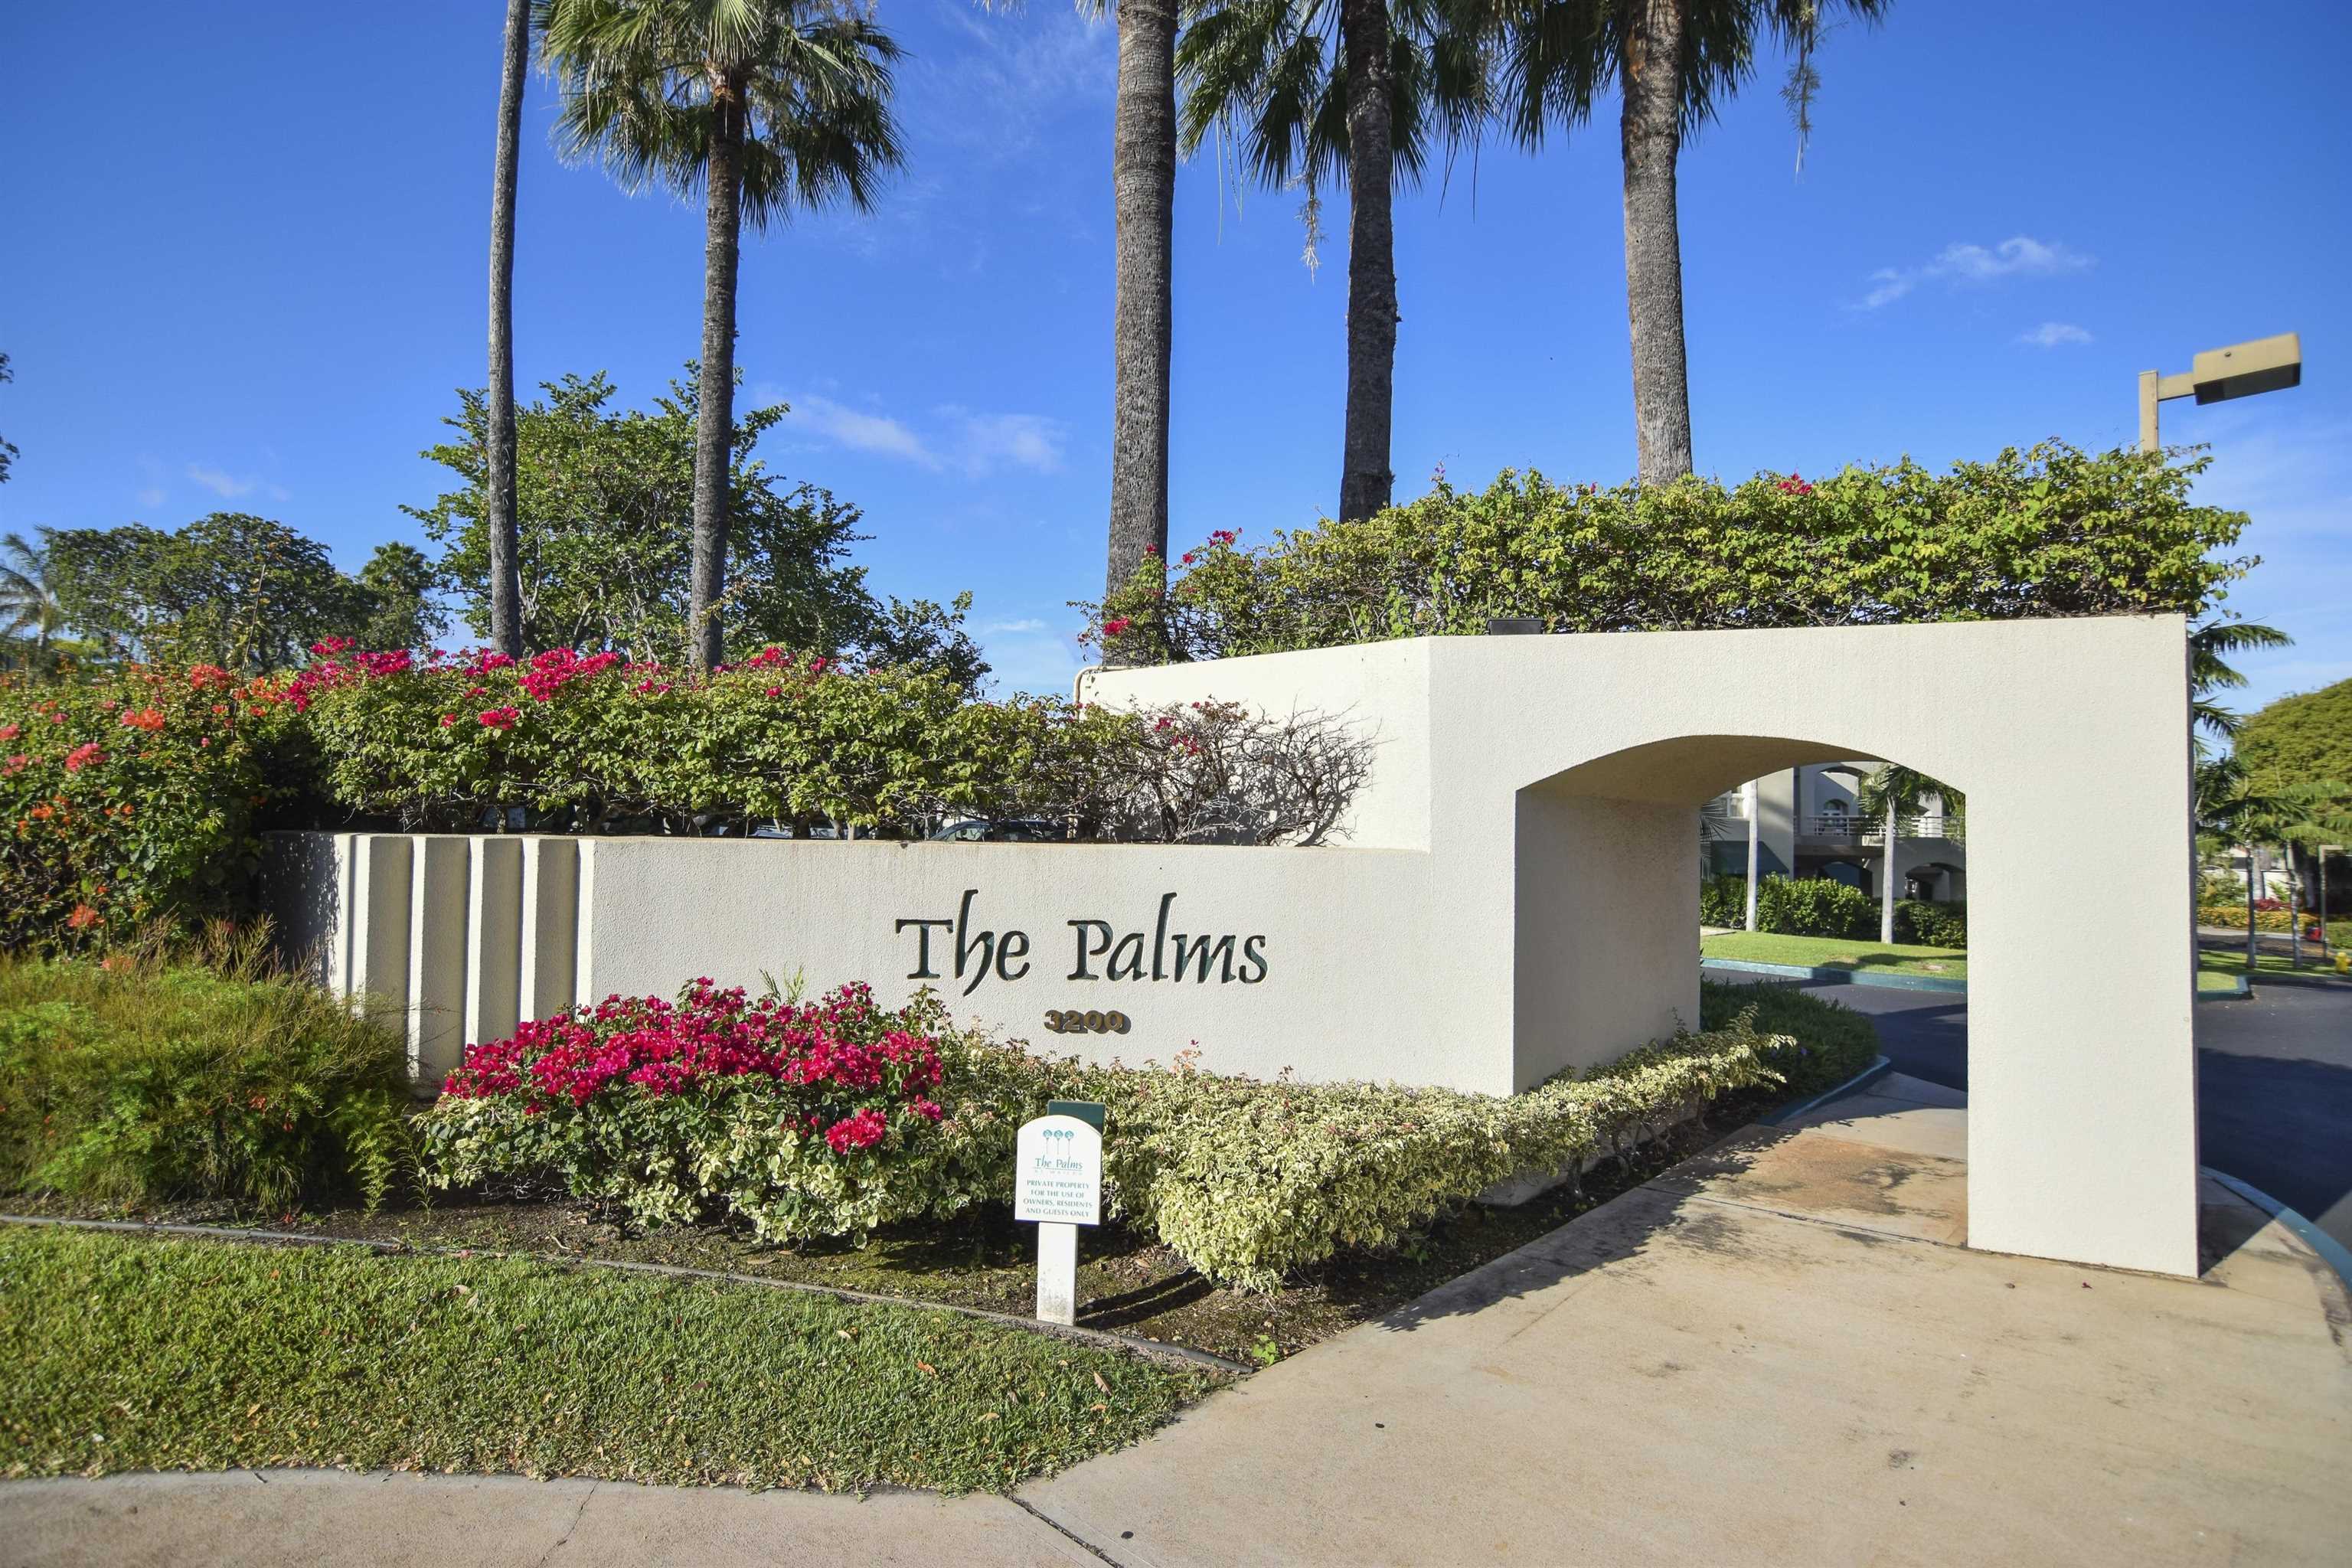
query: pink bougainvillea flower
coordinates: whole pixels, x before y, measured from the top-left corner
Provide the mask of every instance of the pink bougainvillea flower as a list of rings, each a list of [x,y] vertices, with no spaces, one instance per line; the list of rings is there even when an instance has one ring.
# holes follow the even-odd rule
[[[134,710],[125,710],[120,715],[119,721],[122,726],[152,731],[161,731],[165,726],[165,717],[160,710],[152,707]]]
[[[443,712],[439,718],[439,725],[444,728],[451,727],[457,722],[457,715],[453,712]]]
[[[1106,637],[1118,637],[1125,634],[1130,626],[1129,618],[1119,617],[1105,621],[1102,629]]]
[[[505,706],[483,711],[478,715],[478,722],[484,727],[501,731],[512,727],[520,719],[520,710],[512,706]]]
[[[0,742],[12,741],[21,733],[21,726],[14,722],[0,726]]]
[[[78,772],[84,767],[101,763],[105,760],[105,753],[98,742],[90,742],[79,746],[68,754],[65,760],[65,767],[68,773]]]

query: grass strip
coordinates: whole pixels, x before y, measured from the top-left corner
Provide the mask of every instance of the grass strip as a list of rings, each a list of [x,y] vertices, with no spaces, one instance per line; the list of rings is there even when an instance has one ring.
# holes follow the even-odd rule
[[[383,1257],[358,1247],[294,1248],[28,1229],[0,1231],[0,1357],[9,1368],[10,1396],[0,1413],[0,1472],[13,1477],[279,1465],[578,1476],[670,1484],[1001,1490],[1138,1439],[1215,1383],[1214,1376],[962,1317],[725,1283],[573,1269],[524,1259]]]
[[[1700,945],[1703,957],[1811,967],[1862,969],[1965,980],[1968,972],[1967,952],[1960,950],[1907,944],[1883,944],[1874,942],[1738,931],[1704,937]]]

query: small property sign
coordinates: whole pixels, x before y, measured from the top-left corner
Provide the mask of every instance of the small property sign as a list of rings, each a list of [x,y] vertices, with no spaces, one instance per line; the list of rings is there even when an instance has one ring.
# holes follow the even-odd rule
[[[1016,1220],[1052,1224],[1093,1226],[1100,1223],[1102,1136],[1097,1124],[1058,1110],[1024,1125],[1017,1134],[1014,1205]]]

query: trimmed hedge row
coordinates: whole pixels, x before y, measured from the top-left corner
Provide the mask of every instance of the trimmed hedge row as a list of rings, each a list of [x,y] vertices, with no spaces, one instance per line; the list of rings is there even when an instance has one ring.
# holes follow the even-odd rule
[[[1875,939],[1882,926],[1879,900],[1858,889],[1827,878],[1794,878],[1769,875],[1758,889],[1759,931],[1768,933],[1865,941]],[[1895,903],[1895,942],[1964,950],[1967,945],[1966,904],[1905,900]],[[1701,924],[1738,929],[1745,924],[1746,879],[1742,875],[1727,874],[1705,879],[1701,889]]]
[[[1601,1069],[1505,1098],[1369,1083],[1303,1084],[1049,1058],[950,1027],[934,998],[893,1014],[871,1014],[854,987],[799,1013],[802,1024],[760,1027],[759,1040],[785,1040],[763,1065],[709,1074],[676,1091],[616,1076],[579,1095],[573,1064],[611,1047],[607,1037],[585,1038],[551,1071],[519,1063],[510,1041],[474,1047],[447,1096],[422,1121],[428,1183],[449,1187],[498,1176],[562,1177],[576,1194],[618,1204],[650,1224],[729,1215],[777,1239],[863,1233],[883,1223],[949,1216],[1010,1191],[1015,1130],[1055,1099],[1095,1100],[1108,1107],[1105,1195],[1110,1215],[1155,1235],[1215,1281],[1264,1290],[1342,1250],[1387,1247],[1496,1184],[1531,1172],[1572,1173],[1729,1092],[1783,1089],[1808,1093],[1852,1076],[1875,1051],[1867,1019],[1791,990],[1706,986],[1701,1031],[1641,1048]],[[842,1136],[858,1112],[800,1064],[840,1059],[807,1032],[841,1011],[849,997],[845,1043],[888,1041],[937,1068],[938,1119],[894,1114],[872,1122],[870,1142]],[[614,1008],[614,1019],[642,1020],[646,1003]]]

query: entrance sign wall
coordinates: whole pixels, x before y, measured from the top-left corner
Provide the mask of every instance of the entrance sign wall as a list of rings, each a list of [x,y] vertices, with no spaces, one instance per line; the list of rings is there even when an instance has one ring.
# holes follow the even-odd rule
[[[800,970],[814,986],[865,978],[888,1001],[932,985],[958,1012],[1052,1050],[1164,1062],[1190,1049],[1213,1071],[1407,1080],[1501,1094],[1605,1059],[1697,1019],[1698,806],[1738,783],[1805,762],[1894,758],[1967,791],[1970,806],[1969,1240],[1974,1247],[2177,1273],[2196,1271],[2187,628],[2178,616],[1782,630],[1422,639],[1093,675],[1085,695],[1106,703],[1236,700],[1272,712],[1345,713],[1377,742],[1372,770],[1335,847],[1302,848],[289,834],[273,844],[273,892],[289,947],[314,952],[328,983],[405,1007],[419,1073],[446,1071],[464,1041],[502,1035],[515,1019],[616,992],[669,993],[698,973],[751,987]]]

